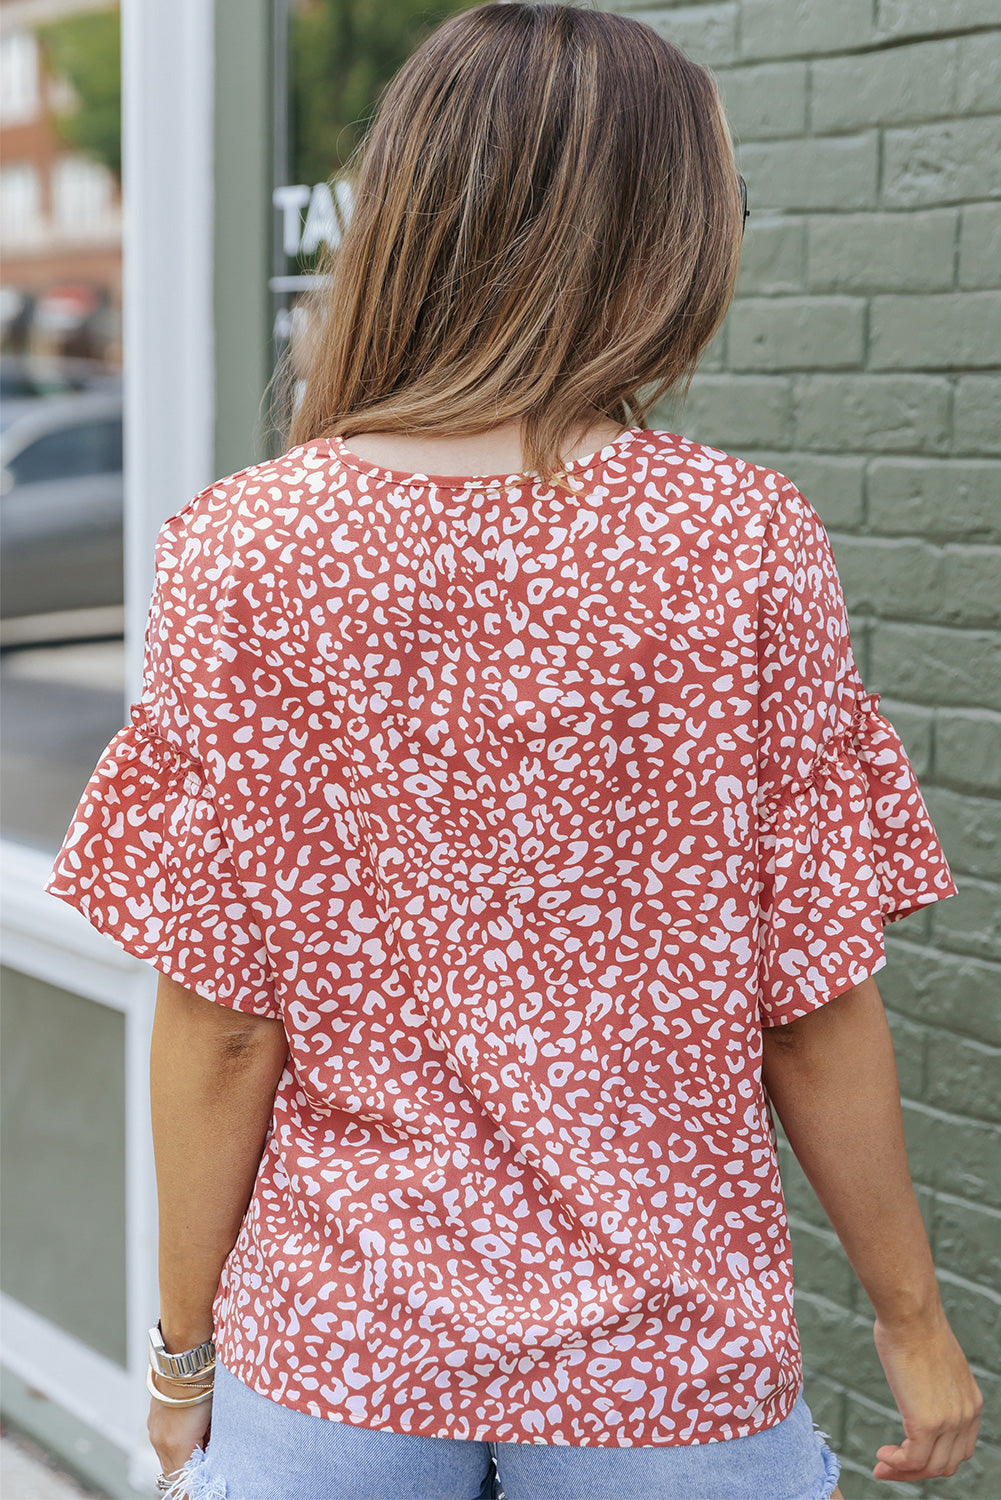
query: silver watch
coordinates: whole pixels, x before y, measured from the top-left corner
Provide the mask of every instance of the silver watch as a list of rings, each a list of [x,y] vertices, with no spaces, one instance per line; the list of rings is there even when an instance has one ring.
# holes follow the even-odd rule
[[[150,1362],[155,1372],[169,1378],[189,1378],[213,1367],[215,1362],[215,1342],[210,1339],[189,1350],[173,1353],[166,1352],[159,1319],[157,1324],[148,1330],[150,1349]]]

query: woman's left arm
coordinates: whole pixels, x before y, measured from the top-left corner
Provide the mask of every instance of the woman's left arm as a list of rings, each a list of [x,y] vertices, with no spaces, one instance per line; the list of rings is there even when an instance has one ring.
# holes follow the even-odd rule
[[[213,1336],[212,1308],[224,1263],[235,1244],[252,1192],[273,1110],[274,1096],[288,1055],[287,1035],[281,1020],[258,1017],[208,1000],[161,974],[158,985],[150,1054],[151,1115],[159,1217],[159,1279],[161,1328],[168,1353],[188,1349]],[[209,1407],[169,1408],[151,1400],[150,1435],[163,1465],[183,1463],[191,1448],[179,1458],[170,1450],[172,1432],[185,1443],[195,1414],[202,1411],[207,1422]],[[165,1395],[186,1394],[178,1383],[157,1377],[155,1382]]]

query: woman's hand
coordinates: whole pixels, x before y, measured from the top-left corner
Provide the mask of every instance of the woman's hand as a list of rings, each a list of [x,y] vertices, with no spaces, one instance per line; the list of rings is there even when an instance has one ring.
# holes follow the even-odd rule
[[[983,1397],[940,1304],[929,1316],[894,1325],[877,1317],[874,1326],[874,1343],[902,1420],[905,1434],[903,1444],[879,1447],[872,1476],[877,1480],[916,1481],[955,1474],[960,1464],[972,1456],[977,1440]]]
[[[212,1401],[208,1400],[195,1406],[180,1408],[170,1407],[151,1397],[147,1426],[148,1434],[164,1474],[171,1476],[187,1462],[196,1447],[206,1448],[210,1434]],[[191,1383],[185,1388],[183,1382],[170,1380],[157,1374],[153,1381],[164,1394],[174,1398],[193,1394]]]

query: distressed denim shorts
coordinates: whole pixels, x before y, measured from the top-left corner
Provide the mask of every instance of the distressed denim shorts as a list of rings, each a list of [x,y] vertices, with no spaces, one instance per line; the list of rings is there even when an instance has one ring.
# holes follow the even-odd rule
[[[196,1447],[167,1493],[168,1500],[398,1500],[749,1500],[828,1500],[837,1482],[841,1464],[814,1422],[802,1391],[789,1415],[777,1425],[744,1438],[693,1445],[620,1448],[506,1443],[428,1437],[374,1430],[306,1414],[281,1406],[250,1388],[217,1361],[209,1440],[205,1448]]]

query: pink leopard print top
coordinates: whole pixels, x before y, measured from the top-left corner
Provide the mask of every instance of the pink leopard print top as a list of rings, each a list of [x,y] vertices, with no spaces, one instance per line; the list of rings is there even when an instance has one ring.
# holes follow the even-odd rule
[[[93,771],[46,886],[125,949],[211,1001],[285,1023],[290,1046],[252,1199],[213,1306],[219,1361],[257,1392],[296,1411],[380,1430],[502,1442],[621,1446],[695,1444],[755,1434],[789,1415],[803,1383],[789,1240],[769,1107],[760,1081],[761,1028],[803,1016],[885,966],[883,925],[957,891],[901,741],[858,675],[830,540],[814,508],[785,476],[672,433],[635,428],[568,470],[574,496],[526,475],[461,477],[398,474],[355,456],[339,438],[312,441],[206,487],[160,528],[141,697]]]

